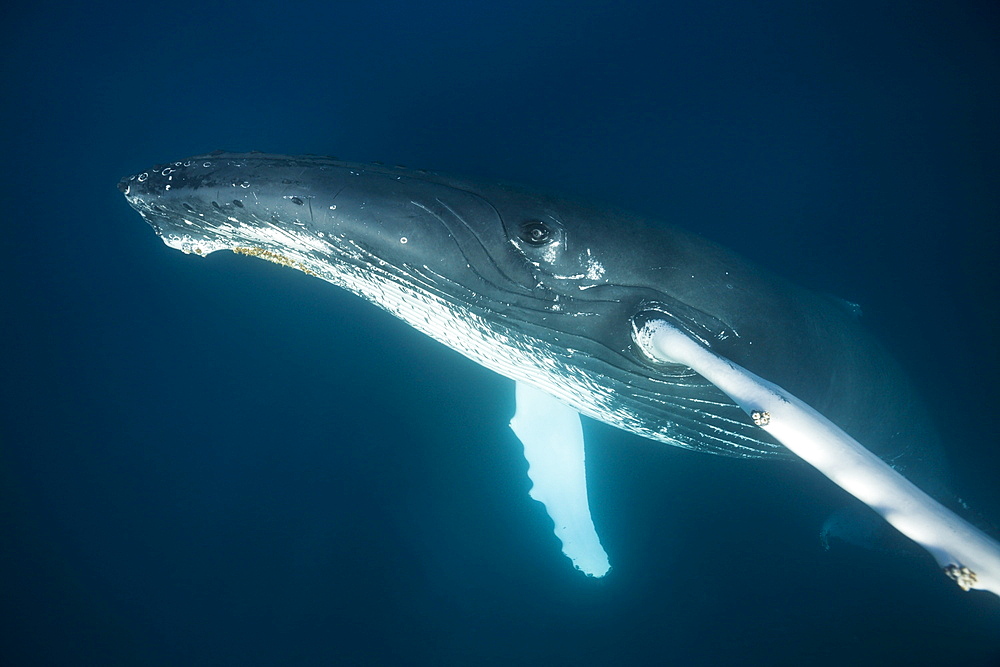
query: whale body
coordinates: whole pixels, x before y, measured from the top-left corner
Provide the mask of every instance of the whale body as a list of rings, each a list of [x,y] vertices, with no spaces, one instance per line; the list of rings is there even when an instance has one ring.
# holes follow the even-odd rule
[[[352,291],[469,358],[518,382],[518,412],[511,425],[525,446],[536,497],[546,504],[567,553],[584,572],[599,577],[609,568],[587,510],[583,442],[573,421],[578,413],[652,440],[695,451],[745,458],[792,458],[787,448],[748,416],[738,403],[688,365],[651,357],[636,341],[636,333],[649,321],[662,320],[713,353],[786,390],[932,495],[943,493],[945,468],[936,432],[901,369],[860,323],[857,310],[839,299],[802,289],[689,231],[621,211],[603,209],[513,185],[482,182],[380,164],[353,164],[326,157],[217,152],[159,165],[121,180],[118,188],[168,246],[200,257],[224,249],[282,264]]]

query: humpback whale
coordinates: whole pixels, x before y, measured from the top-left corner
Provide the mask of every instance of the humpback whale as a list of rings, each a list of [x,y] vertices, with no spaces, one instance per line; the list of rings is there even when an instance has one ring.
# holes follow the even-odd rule
[[[611,565],[590,516],[580,414],[646,438],[695,451],[745,458],[803,458],[932,555],[942,571],[964,588],[1000,592],[1000,545],[939,503],[946,491],[943,456],[933,427],[901,370],[844,302],[794,285],[696,234],[623,212],[594,207],[512,185],[478,182],[431,172],[374,164],[353,164],[326,157],[217,152],[159,165],[119,181],[119,190],[169,247],[199,256],[224,249],[294,268],[356,293],[437,340],[516,382],[516,410],[510,425],[526,450],[533,497],[545,504],[566,555],[588,576],[603,577]]]

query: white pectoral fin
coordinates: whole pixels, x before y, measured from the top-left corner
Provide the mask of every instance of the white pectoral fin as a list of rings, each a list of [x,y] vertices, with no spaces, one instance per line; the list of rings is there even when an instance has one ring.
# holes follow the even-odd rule
[[[583,433],[579,413],[543,391],[521,382],[516,383],[516,412],[510,423],[511,428],[524,446],[524,453],[529,465],[528,473],[533,485],[530,491],[531,497],[543,503],[554,524],[554,532],[563,544],[563,551],[581,571],[590,576],[601,577],[610,570],[607,554],[602,547],[590,514],[586,485]]]
[[[971,588],[987,590],[1000,595],[1000,544],[937,502],[819,413],[780,387],[719,356],[665,320],[651,320],[635,330],[635,340],[646,354],[657,361],[678,363],[688,366],[720,389],[749,414],[756,424],[843,489],[874,509],[892,526],[928,551],[947,574],[966,590]]]

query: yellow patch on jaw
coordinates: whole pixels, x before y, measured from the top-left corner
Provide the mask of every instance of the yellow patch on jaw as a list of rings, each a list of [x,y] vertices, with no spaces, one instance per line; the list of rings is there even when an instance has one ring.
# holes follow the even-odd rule
[[[318,277],[318,274],[309,268],[301,262],[293,260],[281,254],[263,248],[255,247],[235,247],[231,250],[236,253],[260,258],[280,265],[299,270],[309,275]]]

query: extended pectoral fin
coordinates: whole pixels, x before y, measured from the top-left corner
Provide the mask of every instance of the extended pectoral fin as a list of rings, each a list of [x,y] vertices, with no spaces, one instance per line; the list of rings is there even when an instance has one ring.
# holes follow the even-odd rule
[[[930,553],[945,572],[964,589],[984,589],[1000,595],[1000,544],[934,500],[818,412],[780,387],[712,351],[666,320],[653,319],[635,327],[634,337],[641,349],[652,359],[665,363],[679,363],[689,367],[723,391],[750,416],[752,421],[839,486],[875,510],[891,525]]]
[[[610,568],[607,555],[600,542],[590,514],[586,485],[583,433],[578,413],[543,391],[518,381],[516,385],[516,412],[510,423],[511,428],[522,443],[529,466],[528,473],[533,485],[530,491],[531,497],[543,503],[554,524],[554,533],[562,541],[564,554],[569,557],[577,568],[590,576],[600,577],[606,574]]]

